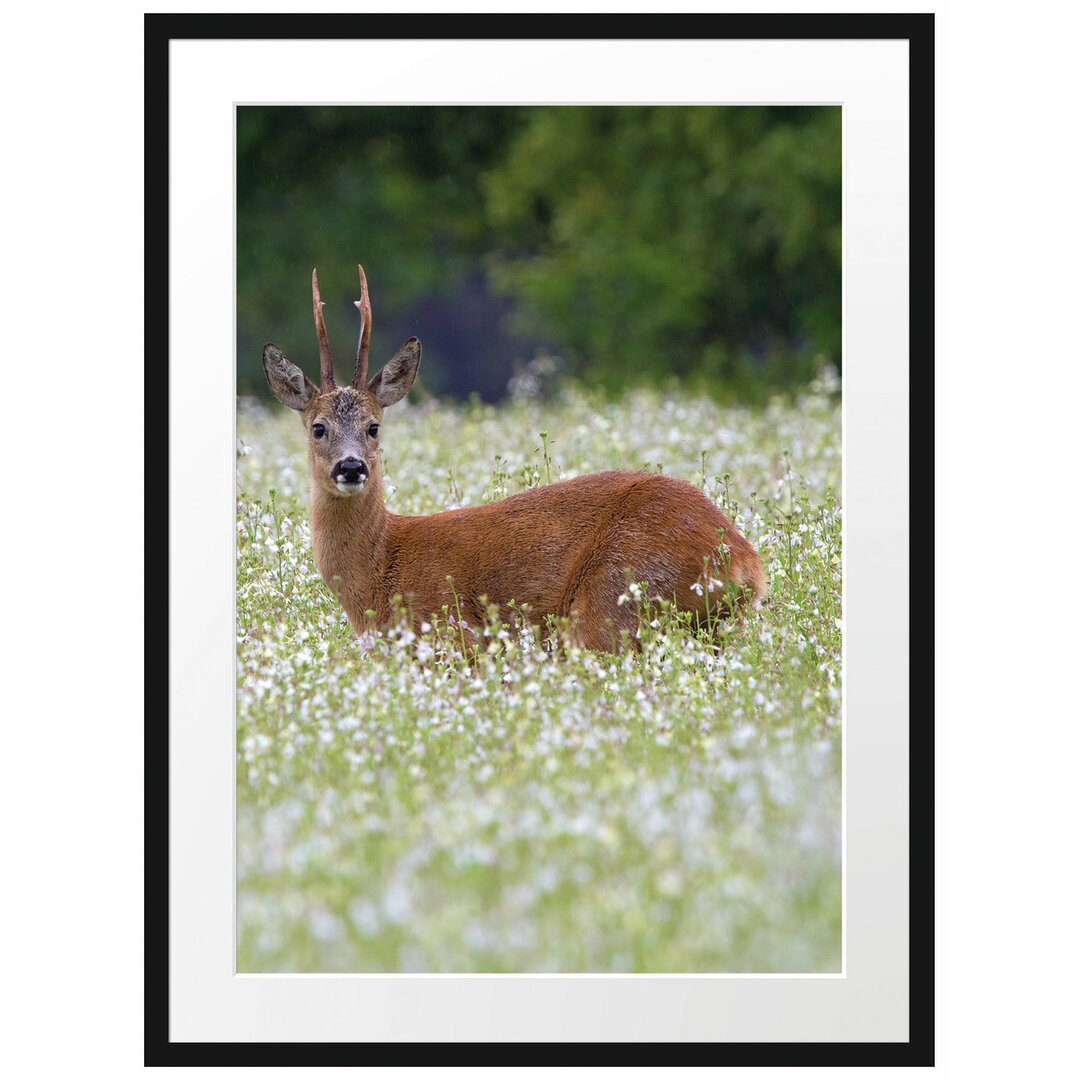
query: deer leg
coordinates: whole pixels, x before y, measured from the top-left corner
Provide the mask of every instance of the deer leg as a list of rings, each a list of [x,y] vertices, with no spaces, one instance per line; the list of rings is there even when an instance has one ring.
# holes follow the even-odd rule
[[[622,631],[627,631],[632,643],[636,644],[637,615],[635,603],[629,599],[620,605],[617,600],[625,593],[626,583],[625,572],[610,565],[600,564],[581,578],[569,603],[572,637],[578,644],[595,651],[619,652],[622,646]]]

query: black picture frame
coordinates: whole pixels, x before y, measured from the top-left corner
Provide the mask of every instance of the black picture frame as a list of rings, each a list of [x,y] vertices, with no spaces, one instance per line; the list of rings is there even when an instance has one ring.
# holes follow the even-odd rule
[[[869,15],[624,15],[615,20],[583,15],[458,15],[424,16],[424,38],[736,39],[895,39],[909,42],[910,252],[910,356],[931,369],[934,361],[934,16],[930,14]],[[581,1043],[185,1043],[169,1041],[169,717],[160,688],[168,681],[168,648],[158,636],[146,642],[145,761],[145,1065],[326,1065],[421,1064],[436,1058],[440,1064],[571,1064],[587,1060]],[[169,43],[179,39],[367,39],[415,37],[416,22],[402,15],[265,15],[149,14],[145,16],[145,256],[159,280],[145,295],[146,320],[147,412],[162,417],[161,398],[167,387],[169,358],[160,356],[169,320]],[[910,756],[909,1041],[901,1043],[604,1043],[604,1064],[667,1065],[691,1061],[716,1065],[930,1066],[934,1064],[934,742],[929,733]],[[160,557],[147,564],[147,576],[159,575],[168,558],[169,496],[157,481],[168,445],[167,409],[154,441],[155,467],[146,469],[146,542]],[[925,535],[933,504],[925,489],[933,480],[933,432],[922,425],[921,417],[933,411],[933,379],[920,380],[920,410],[911,412],[910,475],[920,477],[919,535]],[[931,576],[926,592],[910,594],[910,624],[920,629],[910,640],[910,669],[924,685],[934,672],[933,620],[926,618],[924,595],[933,593],[933,568],[919,563],[919,581]],[[912,685],[911,701],[920,700],[919,730],[932,733],[934,703]],[[146,588],[155,626],[163,623],[159,588]],[[918,552],[912,516],[910,552]]]

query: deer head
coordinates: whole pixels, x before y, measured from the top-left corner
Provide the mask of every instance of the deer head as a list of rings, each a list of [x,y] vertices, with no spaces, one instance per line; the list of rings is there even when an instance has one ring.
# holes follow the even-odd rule
[[[415,336],[404,343],[376,376],[368,380],[368,354],[371,326],[371,308],[364,268],[359,267],[361,298],[354,303],[360,314],[360,330],[353,381],[348,387],[338,387],[335,382],[332,356],[324,323],[316,270],[312,275],[313,312],[320,357],[320,384],[318,388],[270,342],[263,348],[263,366],[267,381],[276,398],[283,404],[301,413],[306,432],[313,483],[323,492],[346,499],[364,490],[370,479],[378,474],[378,435],[384,409],[407,395],[415,379],[421,359],[421,343]]]

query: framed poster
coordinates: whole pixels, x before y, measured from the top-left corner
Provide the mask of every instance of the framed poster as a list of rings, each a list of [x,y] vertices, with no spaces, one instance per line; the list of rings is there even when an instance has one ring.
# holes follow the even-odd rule
[[[147,16],[147,251],[168,254],[169,292],[148,296],[148,328],[169,324],[169,489],[156,497],[169,528],[169,717],[147,716],[147,1063],[342,1063],[408,1059],[410,1043],[444,1043],[448,1061],[512,1060],[516,1043],[532,1043],[530,1061],[564,1061],[572,1043],[702,1043],[715,1063],[929,1063],[932,1059],[932,748],[910,752],[910,470],[932,447],[909,437],[911,355],[932,356],[932,17],[629,16],[605,39],[569,17],[427,17],[423,40],[398,16]],[[516,575],[543,575],[546,542],[508,544],[503,504],[578,514],[590,474],[632,469],[661,501],[682,482],[732,530],[720,551],[754,550],[769,590],[690,625],[687,592],[662,605],[633,574],[601,613],[609,626],[634,613],[609,651],[557,622],[605,604],[514,620],[490,570],[464,581],[485,550]],[[344,340],[360,261],[371,281],[372,376],[404,338],[425,337],[424,368],[416,345],[401,394],[374,396],[336,486],[374,491],[400,519],[490,508],[468,522],[469,564],[429,540],[407,562],[450,584],[449,601],[399,621],[344,604],[350,575],[312,560],[324,526],[308,514],[305,443],[314,471],[331,418],[304,411],[347,380],[319,371],[305,313],[318,261],[329,346]],[[686,587],[701,597],[730,585],[735,557]],[[675,550],[658,509],[657,543],[641,548],[637,569]],[[593,540],[551,561],[593,558]]]

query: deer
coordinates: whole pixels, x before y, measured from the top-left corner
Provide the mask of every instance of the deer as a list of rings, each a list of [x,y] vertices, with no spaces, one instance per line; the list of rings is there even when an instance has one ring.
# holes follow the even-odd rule
[[[413,625],[451,614],[472,627],[482,626],[492,603],[507,621],[515,611],[542,628],[550,615],[565,620],[574,643],[598,652],[618,652],[638,629],[636,604],[626,602],[628,582],[646,583],[649,597],[666,598],[701,622],[712,626],[719,614],[761,604],[769,586],[757,551],[701,489],[683,479],[657,472],[608,470],[535,487],[492,502],[414,517],[391,513],[384,503],[379,466],[383,412],[406,396],[417,377],[423,348],[415,336],[404,342],[373,378],[368,375],[372,313],[366,275],[359,265],[360,299],[354,302],[361,319],[353,379],[347,387],[336,384],[316,270],[312,272],[313,313],[321,368],[318,388],[273,343],[264,344],[262,360],[266,380],[277,401],[299,413],[306,433],[310,483],[310,528],[315,564],[358,634],[386,626],[404,609]]]

